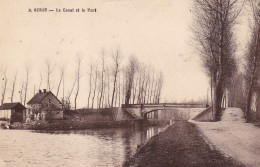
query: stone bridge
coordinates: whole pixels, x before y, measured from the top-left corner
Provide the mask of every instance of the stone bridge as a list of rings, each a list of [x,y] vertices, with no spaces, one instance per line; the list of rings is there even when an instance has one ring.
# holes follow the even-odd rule
[[[206,105],[200,104],[192,104],[172,103],[159,103],[157,104],[127,104],[129,105],[123,104],[122,106],[122,110],[130,116],[135,119],[143,120],[144,119],[190,119],[190,111],[193,110],[202,110],[206,108]]]

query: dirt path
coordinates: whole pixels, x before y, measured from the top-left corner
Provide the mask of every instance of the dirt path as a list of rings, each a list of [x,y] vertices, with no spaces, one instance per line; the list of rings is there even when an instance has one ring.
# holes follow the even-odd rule
[[[198,127],[199,129],[208,140],[209,142],[214,144],[215,148],[219,150],[225,154],[231,156],[238,161],[239,161],[247,166],[260,166],[260,128],[255,126],[250,123],[245,123],[244,114],[242,110],[237,108],[227,108],[223,113],[221,121],[217,122],[194,122]]]
[[[243,166],[230,158],[227,158],[218,151],[210,149],[210,146],[206,143],[195,125],[186,121],[181,121],[176,123],[165,131],[155,136],[144,146],[139,149],[134,157],[128,162],[126,162],[124,166],[139,166],[160,167],[165,166],[169,167],[174,166],[182,167],[183,166],[187,167],[192,166],[199,166],[197,167],[206,166],[222,167],[239,166]]]

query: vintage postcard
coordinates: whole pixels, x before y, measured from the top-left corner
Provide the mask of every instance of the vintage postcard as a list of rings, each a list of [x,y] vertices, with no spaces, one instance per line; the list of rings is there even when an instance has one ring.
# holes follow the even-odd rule
[[[112,167],[125,166],[163,167],[244,166],[260,166],[260,84],[259,80],[260,62],[260,3],[256,0],[110,0],[11,0],[0,0],[0,103],[0,167],[86,167],[105,166]]]

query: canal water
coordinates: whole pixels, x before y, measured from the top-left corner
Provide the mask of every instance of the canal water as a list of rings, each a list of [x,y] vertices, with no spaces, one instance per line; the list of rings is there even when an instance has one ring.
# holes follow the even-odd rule
[[[90,130],[68,131],[56,131],[51,133],[47,133],[23,130],[0,130],[0,166],[12,167],[21,166],[28,166],[53,167],[51,166],[60,167],[67,167],[78,166],[76,167],[87,166],[91,167],[94,166],[122,166],[125,160],[126,160],[135,153],[137,146],[146,142],[153,136],[166,128],[164,127],[147,127],[142,129],[138,128],[132,129],[106,129]]]

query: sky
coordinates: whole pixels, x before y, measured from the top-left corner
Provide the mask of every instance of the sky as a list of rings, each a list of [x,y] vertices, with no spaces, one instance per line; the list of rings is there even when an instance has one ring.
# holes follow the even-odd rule
[[[123,55],[123,61],[127,61],[129,56],[133,54],[144,64],[154,66],[156,71],[162,71],[164,75],[164,82],[162,92],[162,102],[180,102],[184,100],[197,100],[206,98],[209,87],[209,82],[207,77],[201,66],[201,62],[199,56],[191,45],[191,37],[190,26],[192,26],[192,0],[164,0],[160,1],[154,0],[101,0],[97,1],[93,0],[57,1],[48,0],[44,1],[40,0],[18,0],[10,1],[0,0],[0,25],[1,29],[0,34],[0,62],[1,68],[7,67],[8,81],[6,103],[10,99],[11,83],[16,70],[18,73],[15,101],[19,101],[18,92],[25,77],[25,68],[27,64],[30,64],[31,71],[29,79],[29,89],[28,100],[33,96],[34,86],[38,89],[41,72],[43,77],[42,89],[46,88],[46,73],[45,60],[49,58],[55,65],[55,69],[51,77],[55,93],[59,75],[59,67],[64,63],[66,68],[65,75],[65,93],[67,93],[73,83],[73,76],[75,69],[75,56],[79,55],[83,57],[81,85],[78,100],[79,106],[83,107],[87,105],[88,83],[88,76],[89,66],[91,62],[100,64],[99,58],[101,50],[105,50],[108,61],[111,50],[119,47]],[[239,26],[236,28],[236,32],[239,45],[244,46],[248,36],[248,30],[247,15],[242,15]],[[56,8],[63,10],[63,8],[83,8],[87,10],[87,8],[96,9],[97,12],[75,12],[71,13],[65,12],[56,12]],[[28,9],[45,8],[54,12],[28,12]],[[237,47],[239,48],[237,57],[240,59],[245,47]]]

